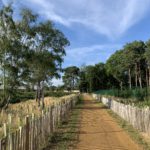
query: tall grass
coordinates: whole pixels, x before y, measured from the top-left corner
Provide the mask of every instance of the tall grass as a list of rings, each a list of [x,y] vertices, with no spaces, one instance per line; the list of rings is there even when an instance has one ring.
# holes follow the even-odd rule
[[[35,93],[36,95],[35,91],[31,91],[29,92],[21,90],[18,90],[16,94],[15,92],[15,95],[10,99],[10,103],[17,103],[29,100],[30,99],[35,99]],[[69,93],[68,91],[68,93],[61,91],[54,92],[50,91],[45,91],[44,94],[45,97],[60,97],[65,96],[71,94],[73,93]],[[3,103],[3,97],[2,95],[3,93],[0,89],[0,108],[2,107]]]
[[[94,92],[97,94],[112,96],[116,97],[123,98],[123,100],[121,100],[121,102],[126,103],[130,102],[135,103],[141,104],[148,105],[150,104],[150,88],[141,88],[143,89],[137,88],[133,88],[135,89],[127,89],[121,90],[117,89],[101,90]]]
[[[36,117],[42,114],[42,111],[46,111],[46,110],[49,106],[54,105],[58,103],[63,99],[67,99],[65,98],[70,97],[70,95],[63,97],[59,98],[57,97],[45,97],[44,102],[45,100],[45,109],[43,110],[39,107],[38,107],[37,103],[33,100],[24,101],[19,103],[13,104],[9,104],[7,109],[1,110],[0,113],[0,138],[3,134],[3,124],[8,122],[9,117],[11,114],[12,121],[11,128],[15,130],[16,129],[21,125],[23,125],[25,122],[25,118],[28,114],[28,116],[32,116],[33,112],[35,114],[35,118]]]

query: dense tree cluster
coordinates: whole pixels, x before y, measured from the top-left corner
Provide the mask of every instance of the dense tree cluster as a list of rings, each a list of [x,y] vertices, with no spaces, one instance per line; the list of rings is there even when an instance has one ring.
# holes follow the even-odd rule
[[[25,87],[31,87],[36,88],[36,99],[40,106],[40,100],[42,97],[42,106],[44,106],[44,87],[45,83],[50,81],[54,77],[58,77],[61,70],[61,65],[63,61],[63,57],[65,54],[65,48],[69,43],[65,36],[59,30],[54,27],[52,22],[48,20],[44,21],[40,20],[37,14],[35,14],[30,10],[26,9],[22,9],[20,15],[18,19],[14,19],[14,11],[12,6],[5,6],[0,9],[0,62],[1,82],[3,91],[2,98],[3,104],[9,103],[9,102],[15,95],[18,88]]]
[[[128,43],[124,46],[122,50],[119,50],[117,51],[110,57],[106,63],[106,69],[109,74],[112,74],[115,79],[119,82],[121,90],[124,87],[129,87],[130,89],[133,87],[139,87],[141,88],[146,86],[150,86],[149,82],[150,80],[150,75],[149,62],[150,58],[149,55],[150,51],[149,44],[150,43],[149,41],[145,43],[142,41],[135,41],[131,43]]]
[[[133,42],[125,44],[121,50],[117,50],[114,54],[112,54],[105,64],[101,63],[95,65],[85,66],[80,68],[80,72],[78,76],[79,77],[78,84],[78,88],[82,91],[86,92],[90,92],[102,89],[108,89],[117,88],[122,90],[125,89],[129,89],[138,88],[143,89],[141,88],[150,86],[150,41],[146,42],[140,41],[133,41]],[[67,78],[67,76],[64,77]]]
[[[64,69],[64,74],[63,79],[64,85],[68,91],[74,90],[78,88],[79,74],[79,68],[75,66],[70,66],[72,67],[66,67],[68,68]]]
[[[113,76],[107,74],[104,63],[100,63],[93,66],[91,65],[87,66],[83,66],[79,69],[78,67],[72,66],[65,69],[65,72],[63,77],[64,85],[64,86],[67,90],[68,88],[72,90],[72,89],[78,89],[82,92],[90,92],[95,91],[101,89],[107,89],[111,87],[112,88],[116,86],[116,79],[112,77]],[[73,80],[72,76],[74,77],[75,75],[75,84],[74,88],[71,86],[73,82]],[[77,70],[78,73],[77,74],[75,70]],[[72,70],[74,67],[74,71]],[[69,69],[69,73],[68,71]]]
[[[79,87],[80,91],[85,92],[90,92],[95,91],[101,89],[107,89],[108,85],[108,82],[106,82],[108,79],[109,81],[109,79],[106,73],[105,66],[103,63],[98,63],[100,64],[97,64],[93,66],[91,65],[82,67],[80,70],[80,76]]]

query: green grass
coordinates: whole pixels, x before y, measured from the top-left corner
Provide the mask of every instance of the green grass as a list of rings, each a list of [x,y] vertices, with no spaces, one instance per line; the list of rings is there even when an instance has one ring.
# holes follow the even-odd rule
[[[145,107],[150,106],[150,88],[144,88],[142,89],[138,88],[135,88],[131,89],[123,89],[122,91],[120,90],[115,89],[105,90],[100,90],[93,93],[102,95],[109,96],[119,97],[120,100],[118,101],[125,104],[134,104],[136,106],[141,107]]]
[[[47,147],[42,150],[45,150],[53,149],[58,150],[63,150],[74,149],[78,141],[79,130],[80,114],[80,106],[82,105],[81,98],[79,102],[79,104],[72,110],[73,111],[69,113],[67,119],[60,124],[57,130],[49,139],[49,143]]]
[[[146,142],[146,140],[144,140],[144,139],[137,129],[133,128],[133,126],[128,123],[112,111],[110,110],[108,110],[108,113],[114,118],[121,128],[123,128],[128,134],[132,139],[133,140],[137,143],[143,147],[143,150],[150,150],[150,143]]]

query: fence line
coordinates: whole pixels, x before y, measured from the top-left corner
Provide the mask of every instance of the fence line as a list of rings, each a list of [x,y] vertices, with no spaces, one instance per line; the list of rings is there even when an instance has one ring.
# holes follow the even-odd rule
[[[53,134],[53,132],[57,129],[57,125],[66,118],[68,111],[72,109],[74,107],[78,100],[78,95],[74,95],[70,97],[69,97],[58,102],[53,105],[48,107],[45,111],[42,111],[42,113],[39,117],[35,117],[35,116],[33,113],[32,116],[26,116],[25,121],[25,125],[21,126],[16,130],[12,132],[11,131],[11,116],[10,116],[7,124],[5,123],[3,127],[4,133],[4,138],[0,139],[0,150],[38,150],[42,148],[47,143],[48,139],[49,136]]]
[[[100,95],[94,94],[93,93],[93,97],[99,101],[101,101],[104,105],[108,106],[108,107],[122,118],[128,122],[134,127],[142,132],[144,132],[148,134],[149,136],[150,134],[150,109],[149,107],[145,108],[139,108],[134,106],[128,105],[115,101],[114,98],[110,98],[110,97],[108,98]]]

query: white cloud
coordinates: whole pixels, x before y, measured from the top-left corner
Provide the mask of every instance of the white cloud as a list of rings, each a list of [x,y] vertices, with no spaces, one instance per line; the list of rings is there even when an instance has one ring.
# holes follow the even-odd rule
[[[62,79],[54,79],[56,78],[52,79],[52,81],[53,85],[58,86],[64,85],[63,84],[63,83]]]
[[[36,9],[39,13],[52,20],[66,26],[72,26],[76,24],[74,23],[78,23],[101,34],[103,34],[107,36],[107,37],[114,38],[118,37],[124,33],[128,29],[142,19],[145,14],[148,10],[150,6],[150,0],[114,0],[116,1],[108,0],[48,0],[26,0],[22,1],[23,4],[27,4],[31,6]]]
[[[83,64],[90,65],[94,65],[95,63],[104,62],[109,58],[112,53],[114,53],[114,51],[120,49],[122,46],[122,44],[104,44],[102,45],[94,45],[86,47],[73,48],[73,49],[71,48],[67,49],[67,55],[65,59],[65,66],[69,66],[74,65],[81,66]]]
[[[67,54],[67,56],[65,58],[64,64],[63,66],[64,68],[70,66],[74,66],[74,65],[79,67],[84,64],[85,65],[93,65],[100,62],[105,62],[115,50],[119,50],[122,46],[122,44],[104,44],[102,45],[94,45],[83,47],[74,48],[70,48],[66,50]],[[56,80],[58,79],[53,79],[52,81],[54,85],[59,86],[57,85],[62,85],[63,83],[62,79]]]
[[[0,0],[4,5],[8,5],[10,1],[11,0]]]
[[[144,15],[148,10],[150,6],[150,0],[114,0],[116,1],[108,0],[90,0],[92,1],[86,0],[39,0],[22,0],[24,1],[16,0],[2,0],[3,4],[8,4],[8,1],[15,1],[23,4],[32,7],[37,10],[37,12],[54,21],[62,24],[66,26],[72,26],[76,23],[82,24],[82,25],[94,30],[111,38],[117,37],[121,35],[128,29],[142,19]]]

